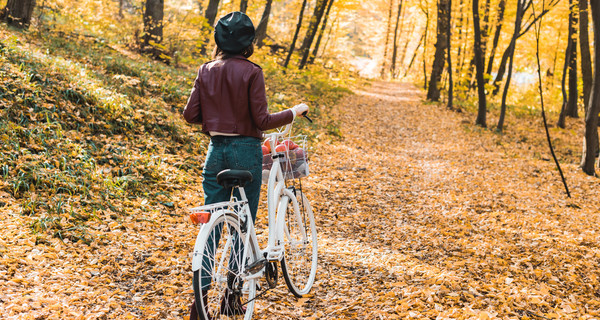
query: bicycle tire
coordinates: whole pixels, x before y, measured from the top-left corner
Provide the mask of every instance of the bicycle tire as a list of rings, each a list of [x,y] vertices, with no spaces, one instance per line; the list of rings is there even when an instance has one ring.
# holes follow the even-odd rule
[[[250,320],[254,311],[254,299],[256,295],[256,279],[251,279],[243,283],[239,280],[246,264],[242,262],[241,254],[235,256],[241,258],[231,258],[232,253],[240,252],[245,244],[245,236],[238,237],[235,235],[241,235],[238,215],[228,212],[222,214],[212,222],[205,237],[197,240],[202,242],[199,252],[193,254],[202,254],[203,258],[201,268],[193,272],[193,287],[196,306],[200,319],[205,320],[212,320],[225,318]],[[211,277],[210,285],[203,291],[201,282],[202,278],[206,278],[208,273]],[[246,306],[244,314],[239,314],[240,306]],[[222,303],[231,300],[237,303]],[[234,267],[235,262],[240,267]],[[200,275],[204,269],[204,275]],[[239,239],[238,243],[235,238]],[[209,262],[208,266],[205,261]]]
[[[284,257],[281,262],[282,273],[287,286],[291,293],[297,297],[301,297],[310,292],[316,276],[318,260],[317,233],[312,208],[305,195],[300,189],[295,189],[295,199],[289,199],[285,195],[280,203],[280,209],[286,210],[285,235],[285,246]],[[294,202],[298,203],[298,212],[294,208]]]

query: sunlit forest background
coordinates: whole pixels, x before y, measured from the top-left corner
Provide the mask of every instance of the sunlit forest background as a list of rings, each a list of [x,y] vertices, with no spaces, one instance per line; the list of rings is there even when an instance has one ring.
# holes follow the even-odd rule
[[[594,24],[600,27],[600,4],[594,0],[311,0],[0,0],[0,225],[0,319],[180,319],[187,315],[192,294],[189,254],[198,230],[186,223],[187,209],[202,202],[202,167],[209,139],[181,116],[199,66],[212,59],[214,22],[230,11],[246,11],[257,28],[256,50],[250,60],[263,67],[271,113],[302,102],[310,105],[314,123],[295,123],[295,133],[307,135],[313,169],[305,184],[316,212],[321,254],[315,293],[297,300],[278,288],[257,311],[257,318],[288,319],[382,319],[408,318],[513,319],[600,318],[600,238],[597,189],[599,95],[593,96],[599,54]]]
[[[269,61],[281,66],[286,59],[292,43],[301,50],[293,51],[292,60],[284,64],[296,70],[305,51],[312,51],[309,55],[309,66],[330,72],[328,83],[341,80],[334,73],[348,71],[365,78],[383,78],[404,79],[427,87],[434,62],[439,3],[432,0],[406,1],[354,1],[350,0],[324,1],[244,1],[247,12],[257,27],[262,20],[267,27],[258,44],[263,49],[253,58],[260,62]],[[534,22],[542,22],[540,36],[540,60],[545,97],[549,112],[560,112],[562,105],[561,83],[569,36],[569,12],[576,12],[575,27],[579,16],[578,7],[566,1],[529,2],[522,20],[514,54],[512,85],[506,99],[508,104],[525,112],[538,108],[536,45]],[[143,18],[146,9],[144,1],[59,1],[38,1],[33,11],[30,31],[42,37],[57,37],[67,40],[92,40],[135,52],[148,51]],[[226,13],[240,9],[240,1],[214,1],[165,1],[163,5],[162,38],[152,42],[166,64],[177,68],[192,69],[209,59],[213,44],[211,23]],[[454,0],[450,14],[452,67],[458,107],[472,105],[475,96],[474,37],[474,25],[471,0]],[[479,1],[480,15],[478,23],[482,32],[482,43],[487,81],[493,84],[500,68],[507,69],[502,57],[507,54],[514,30],[514,22],[517,15],[517,1]],[[318,12],[319,7],[323,7],[317,27],[316,36],[306,49],[305,39],[313,25],[311,21]],[[588,46],[593,44],[591,13],[586,9],[588,17],[586,25]],[[439,86],[442,91],[448,90],[448,73],[444,68]],[[490,97],[493,110],[501,96],[499,88]],[[577,62],[578,86],[583,87],[581,63]],[[293,39],[299,22],[301,23],[297,40]],[[0,4],[3,8],[8,0],[3,0]],[[583,104],[582,95],[579,100],[580,108]],[[218,8],[209,12],[209,6]],[[571,37],[578,39],[577,32]]]

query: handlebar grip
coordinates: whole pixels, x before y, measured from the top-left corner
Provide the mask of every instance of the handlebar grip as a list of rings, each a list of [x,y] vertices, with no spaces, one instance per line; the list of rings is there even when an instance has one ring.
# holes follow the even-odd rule
[[[307,116],[307,111],[306,111],[301,114],[304,118],[306,118],[310,123],[314,123],[313,122],[311,118]]]

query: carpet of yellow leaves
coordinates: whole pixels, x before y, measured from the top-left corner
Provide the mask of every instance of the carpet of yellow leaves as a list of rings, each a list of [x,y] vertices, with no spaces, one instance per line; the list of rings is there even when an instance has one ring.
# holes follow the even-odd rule
[[[529,131],[528,138],[533,145],[512,143],[513,135],[502,136],[487,130],[473,129],[473,115],[450,112],[439,106],[423,104],[421,94],[410,85],[377,83],[346,100],[338,110],[345,142],[334,145],[317,147],[319,155],[315,156],[312,200],[318,208],[322,268],[311,306],[318,318],[392,319],[396,318],[463,319],[520,319],[567,318],[590,319],[600,317],[599,248],[599,180],[582,174],[575,163],[562,163],[573,194],[571,201],[567,199],[553,163],[539,154],[548,154],[540,121],[512,127],[515,132]]]
[[[421,93],[411,85],[395,83],[376,83],[341,101],[332,118],[340,120],[343,140],[313,144],[312,173],[304,182],[316,213],[319,235],[319,268],[314,289],[308,297],[297,299],[287,292],[283,281],[259,303],[255,319],[545,319],[592,319],[600,317],[600,246],[598,179],[583,175],[572,160],[562,163],[574,197],[567,200],[552,162],[545,155],[542,128],[532,123],[528,143],[514,144],[511,137],[473,128],[467,115],[450,112],[436,105],[423,104]],[[175,194],[175,210],[157,206],[115,219],[109,215],[89,224],[96,240],[89,245],[31,235],[28,217],[20,215],[16,205],[9,202],[0,215],[0,319],[183,319],[192,297],[190,257],[197,230],[184,221],[185,207],[199,202],[199,182]],[[264,212],[257,218],[264,224]]]

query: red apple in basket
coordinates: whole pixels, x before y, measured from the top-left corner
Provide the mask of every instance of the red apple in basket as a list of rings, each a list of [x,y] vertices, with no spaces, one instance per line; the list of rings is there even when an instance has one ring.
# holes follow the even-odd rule
[[[278,152],[284,152],[289,150],[289,149],[286,145],[282,144],[280,144],[276,146],[275,151]]]
[[[287,150],[294,150],[298,148],[298,145],[292,141],[290,140],[285,140],[280,144],[287,145],[285,146],[289,149]]]
[[[261,148],[262,148],[262,152],[263,156],[269,154],[270,152],[269,148],[264,145],[262,145]]]
[[[282,158],[280,158],[282,169],[285,172],[290,172],[292,168],[291,165],[290,158],[290,154],[294,152],[290,152],[287,146],[287,145],[283,144],[283,143],[276,146],[275,150],[277,153],[281,153],[285,156]]]
[[[276,148],[276,152],[284,152],[285,154],[283,161],[286,162],[286,170],[290,170],[290,165],[294,164],[296,160],[296,155],[295,151],[291,151],[288,147],[288,145],[281,143],[283,144],[279,144]]]
[[[265,149],[264,147],[266,147],[267,153],[270,153],[271,152],[271,148],[270,143],[271,139],[269,138],[268,138],[263,142],[263,154],[265,154]]]

